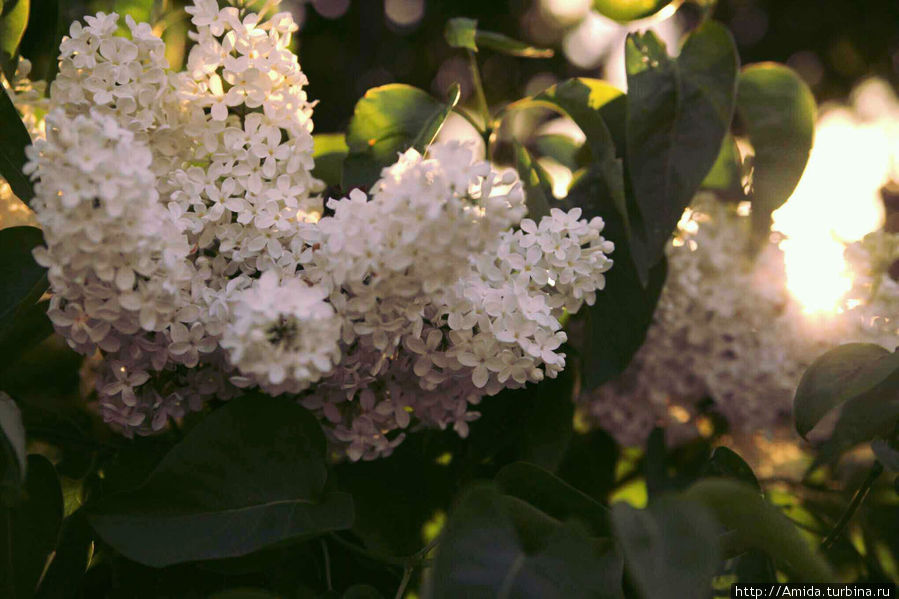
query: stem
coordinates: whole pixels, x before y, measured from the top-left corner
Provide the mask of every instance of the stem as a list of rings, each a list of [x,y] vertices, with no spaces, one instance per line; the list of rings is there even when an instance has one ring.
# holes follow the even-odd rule
[[[479,131],[485,139],[485,143],[488,141],[491,119],[488,105],[475,55],[473,51],[467,49],[469,68],[474,87],[477,109],[483,121],[483,125],[479,129]]]
[[[411,579],[412,574],[414,569],[412,565],[407,565],[404,570],[404,574],[396,593],[394,599],[402,599],[404,593]]]
[[[870,491],[874,483],[884,470],[883,466],[879,461],[875,460],[865,480],[854,495],[850,503],[834,527],[821,544],[822,549],[829,549],[845,530],[854,515]]]
[[[321,543],[323,553],[325,570],[325,574],[327,589],[329,591],[333,591],[331,575],[330,560],[329,553],[326,541],[323,537]]]

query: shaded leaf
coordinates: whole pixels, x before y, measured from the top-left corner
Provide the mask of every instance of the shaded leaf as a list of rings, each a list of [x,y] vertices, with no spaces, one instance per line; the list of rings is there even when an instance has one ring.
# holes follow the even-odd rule
[[[25,430],[18,405],[5,393],[0,392],[0,468],[0,490],[5,486],[19,487],[25,480],[27,460],[25,441]]]
[[[607,546],[592,541],[576,527],[557,523],[524,504],[506,501],[493,487],[479,486],[464,493],[452,511],[441,538],[424,596],[428,598],[485,597],[621,597],[621,561]],[[510,504],[522,508],[514,515],[510,513]]]
[[[497,474],[495,481],[502,492],[520,499],[532,505],[556,519],[563,521],[576,518],[589,525],[594,536],[607,536],[609,532],[608,509],[590,497],[546,470],[535,465],[524,462],[516,462],[505,467]]]
[[[13,508],[0,508],[0,596],[10,599],[26,599],[32,597],[49,556],[56,546],[58,532],[63,516],[63,501],[60,485],[53,465],[41,455],[30,455],[27,460],[26,495],[24,501]]]
[[[745,483],[759,491],[762,491],[760,485],[752,469],[739,454],[728,448],[723,446],[718,446],[713,452],[709,460],[706,474],[713,477],[730,478]]]
[[[737,101],[737,112],[754,150],[751,197],[753,226],[758,237],[765,237],[769,231],[771,213],[783,204],[793,192],[806,166],[813,141],[816,113],[815,99],[807,84],[789,66],[773,63],[760,63],[745,67],[740,74]]]
[[[395,162],[399,154],[413,147],[422,154],[437,135],[449,113],[459,100],[460,90],[457,84],[451,89],[449,101],[445,103],[437,100],[422,90],[403,84],[389,84],[368,90],[355,106],[354,113],[347,130],[346,143],[350,151],[343,165],[342,186],[346,190],[356,187],[369,187],[377,180],[383,168]]]
[[[539,223],[541,218],[550,214],[550,202],[553,198],[552,193],[552,185],[548,175],[542,167],[533,159],[528,151],[519,142],[514,142],[514,146],[517,170],[524,185],[526,196],[527,216]]]
[[[613,438],[605,430],[597,429],[585,434],[576,433],[572,438],[557,472],[558,476],[576,488],[597,500],[604,502],[614,486],[619,453],[619,449]]]
[[[32,185],[30,181],[24,174],[22,170],[26,161],[24,149],[32,143],[27,130],[9,96],[5,93],[0,93],[0,174],[9,184],[13,192],[22,202],[29,203],[34,196]]]
[[[382,599],[383,595],[374,587],[367,585],[363,585],[355,585],[347,589],[342,595],[342,599]]]
[[[189,561],[241,556],[277,543],[351,527],[353,516],[352,498],[346,493],[326,492],[325,439],[314,416],[290,400],[251,395],[231,401],[198,424],[169,452],[143,485],[135,490],[101,498],[89,511],[91,526],[105,541],[132,560],[155,567]]]
[[[850,399],[863,395],[884,382],[899,366],[899,353],[892,354],[882,347],[874,344],[860,343],[843,344],[827,352],[815,360],[803,374],[794,397],[793,414],[797,432],[804,437],[813,429],[822,418],[834,408]]]
[[[899,450],[893,448],[884,439],[876,439],[871,444],[872,450],[877,458],[886,469],[890,471],[899,473]]]
[[[422,547],[422,527],[436,512],[447,510],[456,483],[449,465],[437,460],[442,456],[455,460],[444,442],[444,437],[435,432],[429,431],[409,436],[389,458],[370,461],[346,462],[334,467],[339,488],[352,494],[356,512],[352,530],[368,547],[395,555],[411,555]]]
[[[726,28],[713,21],[706,21],[688,36],[678,57],[670,59],[663,43],[651,32],[629,35],[626,44],[626,65],[628,84],[626,125],[628,169],[635,199],[643,220],[643,227],[633,229],[630,245],[642,280],[648,280],[648,270],[662,258],[664,249],[682,214],[715,162],[723,140],[730,126],[734,110],[739,59],[732,36]]]
[[[349,151],[344,134],[335,133],[313,134],[314,147],[313,154],[315,165],[312,172],[313,176],[324,181],[329,187],[340,187],[342,177],[343,163]]]
[[[639,510],[625,503],[617,503],[612,506],[611,517],[616,540],[623,550],[626,569],[642,597],[656,599],[679,599],[685,597],[708,597],[711,593],[711,581],[718,567],[719,557],[717,542],[718,527],[711,515],[701,505],[670,497],[666,497],[651,503],[647,509]]]
[[[8,228],[0,230],[0,281],[2,281],[2,292],[0,292],[0,328],[10,325],[10,319],[17,310],[35,304],[47,287],[47,281],[45,277],[45,270],[36,263],[32,255],[33,249],[43,243],[42,231],[34,227],[22,226]]]
[[[830,567],[820,554],[802,537],[793,522],[767,501],[751,486],[731,480],[710,478],[699,481],[682,494],[686,498],[701,503],[710,509],[722,525],[734,531],[735,535],[744,546],[758,549],[765,552],[796,581],[819,582],[829,582],[835,580]]]
[[[87,569],[92,550],[93,535],[84,512],[79,509],[63,521],[58,545],[46,573],[42,579],[36,595],[36,599],[59,599],[76,597],[82,579]]]
[[[537,137],[534,141],[534,146],[539,154],[553,159],[570,170],[575,171],[586,164],[590,156],[588,147],[563,134],[545,134]]]

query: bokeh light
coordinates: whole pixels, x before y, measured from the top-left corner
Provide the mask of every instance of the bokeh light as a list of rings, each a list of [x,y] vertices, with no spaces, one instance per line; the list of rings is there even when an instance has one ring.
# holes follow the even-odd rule
[[[880,189],[899,173],[899,103],[886,83],[876,80],[868,80],[855,89],[852,106],[823,107],[816,129],[816,137],[808,165],[795,191],[786,204],[774,213],[774,230],[785,235],[781,245],[785,258],[788,288],[800,301],[807,313],[824,313],[837,311],[841,298],[850,287],[852,279],[843,257],[845,244],[861,239],[864,235],[881,227],[884,220],[884,210]]]

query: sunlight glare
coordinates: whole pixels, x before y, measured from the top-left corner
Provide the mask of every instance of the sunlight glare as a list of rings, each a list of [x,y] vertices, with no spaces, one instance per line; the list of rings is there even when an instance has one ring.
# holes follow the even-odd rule
[[[885,219],[879,190],[888,180],[895,167],[897,139],[896,115],[882,112],[875,120],[862,120],[850,109],[843,107],[825,110],[817,123],[815,143],[806,169],[795,191],[787,203],[775,212],[773,229],[785,236],[779,245],[784,253],[788,290],[798,299],[806,313],[838,313],[842,298],[851,286],[852,278],[843,256],[845,244],[861,239],[864,235],[880,227]],[[856,107],[862,107],[863,95],[856,98]]]

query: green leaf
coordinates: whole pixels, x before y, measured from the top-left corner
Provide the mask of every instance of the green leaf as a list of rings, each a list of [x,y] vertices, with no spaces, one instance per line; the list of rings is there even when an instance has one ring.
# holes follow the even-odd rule
[[[477,20],[463,17],[448,19],[444,32],[444,36],[447,42],[451,47],[467,49],[473,51],[477,51],[476,36]]]
[[[601,14],[611,19],[624,23],[649,17],[657,13],[670,4],[672,4],[672,0],[593,0],[594,9]]]
[[[448,103],[440,102],[422,90],[403,84],[389,84],[368,90],[362,99],[358,101],[347,130],[346,141],[349,152],[343,167],[342,186],[346,190],[356,187],[369,187],[378,179],[383,168],[395,162],[399,154],[412,147],[423,154],[437,135],[447,117],[460,99],[460,87],[456,85],[450,90]]]
[[[15,73],[19,45],[23,36],[28,22],[29,10],[29,0],[12,0],[3,4],[0,14],[0,66],[8,80],[12,80]]]
[[[616,155],[616,147],[612,134],[607,126],[601,109],[616,100],[621,94],[620,90],[601,80],[577,78],[553,86],[536,95],[532,100],[534,104],[551,107],[570,117],[584,133],[592,155],[590,166],[590,174],[597,187],[597,192],[608,198],[627,226],[629,220],[625,200],[623,169],[621,161]],[[569,204],[580,206],[588,216],[593,216],[598,199],[575,195]]]
[[[839,416],[830,438],[818,447],[818,452],[810,471],[823,464],[835,461],[844,453],[862,442],[870,441],[878,437],[888,437],[893,433],[899,423],[899,368],[894,368],[893,372],[882,383],[862,394],[846,401],[843,405]],[[899,355],[891,353],[892,364],[897,366]]]
[[[706,472],[707,476],[726,478],[730,478],[744,483],[752,487],[761,492],[761,487],[752,469],[739,454],[728,448],[723,446],[718,446],[713,452],[710,458]]]
[[[447,511],[457,481],[453,480],[452,466],[457,459],[443,442],[444,438],[434,430],[410,435],[389,458],[370,461],[346,462],[334,467],[339,488],[352,494],[356,512],[352,530],[370,548],[394,555],[411,555],[420,549],[423,543],[422,527],[435,513]],[[450,459],[450,464],[442,464],[437,461],[443,455]]]
[[[50,300],[45,300],[23,308],[14,313],[4,327],[0,328],[0,373],[11,370],[17,363],[20,357],[27,351],[38,345],[53,333],[53,326],[47,315]]]
[[[735,481],[723,479],[703,479],[682,494],[685,498],[699,502],[711,510],[721,524],[732,530],[741,544],[767,552],[795,581],[818,582],[830,582],[835,580],[830,567],[820,554],[807,543],[791,520],[769,503],[751,486]]]
[[[274,594],[262,589],[248,588],[237,588],[217,592],[211,595],[208,599],[278,599],[278,595]]]
[[[887,470],[894,472],[899,472],[899,451],[890,446],[888,442],[882,439],[876,439],[871,444],[872,450],[877,458]]]
[[[766,237],[769,230],[771,213],[783,204],[793,192],[806,166],[813,141],[816,113],[815,98],[807,85],[789,66],[773,63],[761,63],[745,67],[740,74],[737,101],[737,112],[755,152],[753,163],[751,200],[753,213],[752,220],[757,236]]]
[[[451,47],[461,48],[477,52],[480,46],[508,55],[530,58],[548,58],[554,55],[553,50],[534,47],[499,33],[477,30],[477,20],[466,18],[453,18],[448,21],[444,31],[444,35],[447,42]]]
[[[359,585],[354,585],[346,590],[342,595],[342,599],[382,599],[383,595],[375,588],[369,585],[357,584]]]
[[[330,187],[340,187],[342,178],[343,164],[349,151],[344,134],[336,133],[313,134],[314,147],[313,154],[315,165],[312,172],[313,176],[323,181]]]
[[[26,161],[25,148],[32,143],[26,128],[8,95],[0,92],[0,174],[9,184],[13,192],[22,202],[29,203],[34,196],[33,188],[29,179],[24,175],[23,170]]]
[[[585,390],[593,389],[620,374],[625,370],[644,341],[667,276],[667,261],[663,258],[650,269],[645,289],[633,260],[624,224],[612,211],[606,210],[604,237],[614,242],[613,266],[606,274],[606,288],[597,293],[595,305],[585,308],[587,323],[586,345],[583,349],[583,383]],[[580,193],[580,184],[578,188],[569,195]]]
[[[541,218],[550,214],[550,203],[553,199],[551,182],[547,173],[531,156],[527,149],[515,140],[513,144],[516,160],[516,167],[525,189],[526,195],[527,216],[539,223]]]
[[[3,469],[0,473],[0,489],[7,485],[18,487],[25,481],[27,458],[25,442],[26,436],[20,410],[14,401],[5,392],[0,392],[0,458],[0,465]]]
[[[631,245],[642,281],[646,280],[649,269],[662,258],[664,249],[682,214],[713,165],[731,122],[734,110],[739,59],[732,36],[726,28],[713,21],[707,21],[688,36],[677,59],[669,58],[663,43],[651,32],[629,35],[626,44],[626,65],[628,84],[626,125],[628,169],[635,199],[643,220],[643,227],[632,234]]]
[[[29,77],[33,81],[53,81],[58,68],[57,58],[59,53],[59,47],[62,36],[68,32],[69,22],[64,20],[75,16],[62,14],[66,9],[64,0],[33,0],[30,8],[28,22],[19,49],[20,55],[30,60],[32,67]]]
[[[899,354],[889,352],[881,346],[864,343],[853,343],[842,345],[827,352],[815,360],[803,374],[794,397],[793,414],[797,432],[805,438],[826,414],[836,407],[851,399],[861,396],[873,390],[886,381],[899,367]]]
[[[34,227],[20,226],[0,230],[0,281],[2,281],[2,293],[0,293],[0,328],[11,325],[10,318],[21,308],[26,308],[34,304],[47,288],[45,270],[36,263],[32,255],[33,249],[43,243],[42,231]]]
[[[597,500],[605,502],[615,483],[619,449],[613,438],[605,431],[598,429],[585,434],[577,433],[573,436],[557,472],[558,476],[576,488]]]
[[[135,490],[102,498],[89,510],[90,521],[97,534],[131,560],[155,567],[190,561],[238,557],[278,543],[351,527],[353,516],[352,498],[348,494],[326,491],[325,440],[315,417],[291,400],[252,394],[232,401],[200,422],[169,452],[143,485]]]
[[[715,162],[701,185],[702,189],[712,190],[729,200],[740,200],[744,199],[742,183],[743,174],[742,163],[736,141],[729,132],[724,139]]]
[[[568,135],[560,134],[545,134],[537,137],[534,141],[534,146],[539,154],[553,159],[570,170],[575,171],[586,165],[590,155],[588,147],[577,142]]]
[[[53,466],[47,459],[39,455],[30,455],[27,460],[26,499],[14,508],[0,509],[0,596],[10,599],[26,599],[32,597],[49,556],[56,547],[57,537],[63,514],[63,501],[59,481]]]
[[[671,497],[666,497],[651,503],[647,509],[639,510],[623,502],[612,506],[611,517],[616,540],[623,550],[626,569],[642,597],[656,599],[679,599],[685,597],[706,597],[710,595],[711,582],[719,564],[717,537],[718,527],[711,515],[701,505]]]
[[[35,597],[39,599],[62,599],[74,596],[87,569],[92,550],[93,535],[83,510],[78,510],[63,521],[59,537],[59,542],[46,573],[43,577]]]
[[[577,518],[589,526],[594,536],[607,536],[609,532],[608,509],[604,506],[558,477],[538,466],[524,462],[516,462],[505,467],[496,475],[495,482],[503,492],[527,502],[540,510],[561,521]]]
[[[429,599],[467,597],[515,597],[519,598],[566,597],[608,597],[621,598],[621,561],[609,547],[590,539],[574,526],[557,523],[526,504],[506,498],[490,486],[477,486],[464,493],[450,515],[439,544],[424,597]]]
[[[513,56],[529,58],[549,58],[554,55],[554,51],[550,49],[534,47],[499,33],[477,30],[475,39],[477,46],[487,48],[500,53]]]

